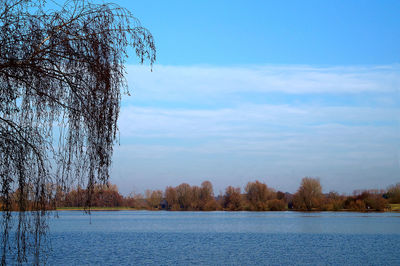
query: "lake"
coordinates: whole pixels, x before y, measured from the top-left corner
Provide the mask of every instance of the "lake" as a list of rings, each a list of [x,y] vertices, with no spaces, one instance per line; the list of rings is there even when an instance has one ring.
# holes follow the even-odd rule
[[[48,265],[83,265],[87,264],[110,265],[238,265],[280,265],[284,264],[299,265],[305,264],[320,265],[400,265],[400,213],[368,213],[334,212],[309,213],[295,212],[194,212],[138,211],[92,212],[91,217],[79,211],[59,211],[59,219],[50,219],[50,233],[53,249],[48,258]]]

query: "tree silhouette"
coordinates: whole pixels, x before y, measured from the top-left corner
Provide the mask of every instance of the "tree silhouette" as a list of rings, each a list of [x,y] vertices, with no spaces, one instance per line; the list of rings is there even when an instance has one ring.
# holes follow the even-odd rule
[[[276,197],[274,190],[268,187],[267,186],[267,185],[256,180],[255,182],[248,182],[245,189],[246,193],[247,193],[246,196],[249,203],[250,210],[257,211],[264,211],[268,209],[268,206],[267,201],[272,199]]]
[[[67,1],[62,7],[54,3],[48,6],[44,0],[33,1],[25,0],[0,0],[0,196],[2,212],[2,265],[7,264],[6,254],[15,254],[15,259],[19,264],[27,260],[27,255],[35,255],[32,263],[39,264],[40,254],[46,240],[46,210],[53,198],[57,189],[67,191],[74,184],[87,186],[87,207],[91,207],[91,196],[96,183],[105,184],[109,177],[109,169],[117,132],[117,122],[120,106],[121,93],[128,92],[124,76],[124,63],[127,56],[127,47],[132,46],[141,63],[148,59],[151,65],[155,60],[155,48],[152,36],[129,11],[114,4],[94,4],[84,0]],[[13,197],[17,198],[18,215],[14,215],[10,212]],[[10,236],[11,224],[15,224],[15,237]]]
[[[301,184],[297,192],[295,193],[293,201],[294,201],[295,208],[310,211],[314,208],[318,208],[321,204],[321,200],[323,195],[322,193],[322,189],[319,178],[304,177],[301,182]]]
[[[231,187],[233,186],[228,186],[226,189],[225,194],[223,197],[223,207],[228,210],[233,211],[243,210],[242,209],[243,205],[241,194],[241,190],[238,186],[238,188]]]

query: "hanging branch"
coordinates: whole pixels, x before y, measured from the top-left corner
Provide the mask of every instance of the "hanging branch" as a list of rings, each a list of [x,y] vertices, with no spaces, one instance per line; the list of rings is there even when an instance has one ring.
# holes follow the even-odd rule
[[[15,254],[14,260],[20,264],[27,261],[31,255],[35,258],[30,263],[38,264],[43,255],[41,252],[46,245],[46,212],[54,199],[56,190],[68,191],[72,185],[86,185],[88,193],[86,205],[90,208],[93,189],[96,183],[107,184],[114,144],[118,130],[117,123],[120,108],[121,92],[127,91],[124,64],[129,46],[133,47],[140,63],[148,60],[151,66],[156,60],[156,52],[153,37],[129,11],[114,4],[93,4],[85,0],[77,0],[67,1],[58,11],[47,7],[45,1],[13,0],[0,0],[0,203],[2,210],[2,265],[6,264],[9,259],[6,254]],[[14,239],[9,235],[15,215],[11,214],[11,210],[19,210]]]

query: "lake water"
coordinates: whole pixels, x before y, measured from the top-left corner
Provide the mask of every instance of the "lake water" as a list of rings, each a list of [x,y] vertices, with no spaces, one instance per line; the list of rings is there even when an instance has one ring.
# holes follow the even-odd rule
[[[50,233],[53,249],[48,259],[49,265],[84,265],[88,264],[109,265],[194,265],[288,265],[306,264],[319,265],[400,265],[400,213],[365,213],[331,212],[312,213],[290,212],[164,212],[138,211],[92,212],[91,218],[87,215],[77,211],[61,211],[58,219],[50,219]]]

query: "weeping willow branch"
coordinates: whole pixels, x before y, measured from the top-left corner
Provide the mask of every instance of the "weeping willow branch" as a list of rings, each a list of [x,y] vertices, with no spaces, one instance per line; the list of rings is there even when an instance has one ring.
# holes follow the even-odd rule
[[[0,0],[0,203],[2,211],[2,265],[10,262],[39,264],[46,241],[46,225],[47,210],[52,206],[56,190],[68,191],[71,186],[79,184],[87,187],[88,195],[86,204],[90,209],[93,190],[96,183],[107,184],[114,144],[118,130],[117,125],[122,92],[127,92],[124,64],[127,56],[127,48],[132,46],[141,64],[146,60],[152,65],[157,57],[153,37],[128,10],[113,4],[96,4],[83,0],[68,1],[57,10],[47,7],[45,1],[13,0]],[[11,210],[19,210],[18,214],[12,214]],[[9,234],[15,231],[14,238]]]

